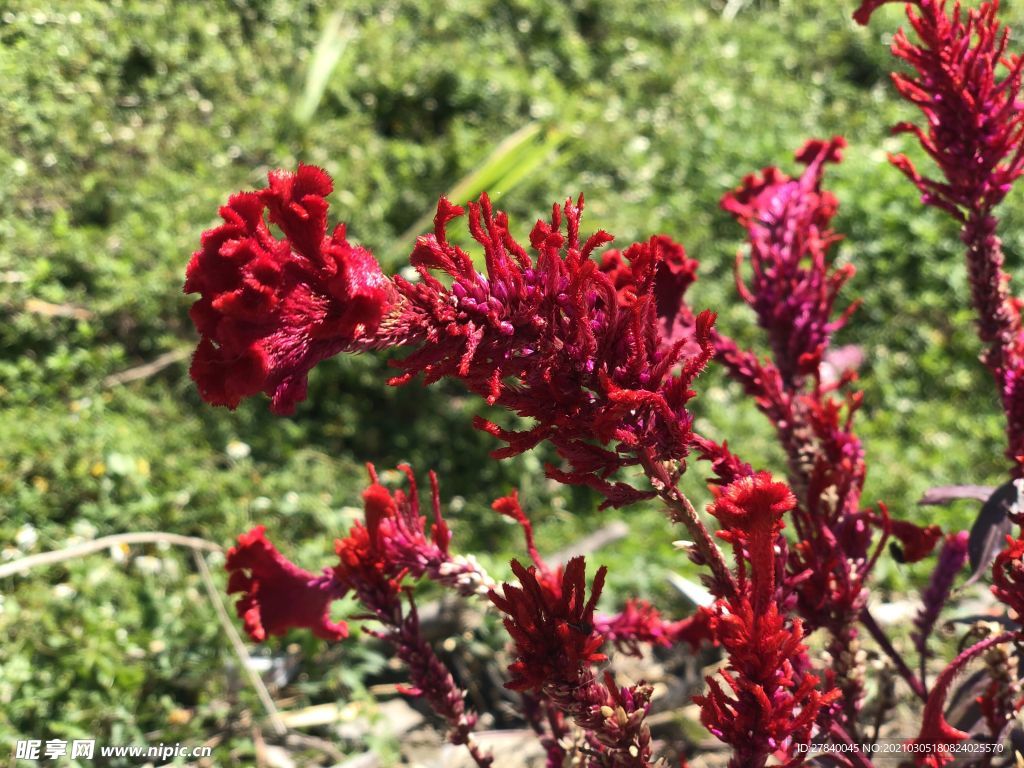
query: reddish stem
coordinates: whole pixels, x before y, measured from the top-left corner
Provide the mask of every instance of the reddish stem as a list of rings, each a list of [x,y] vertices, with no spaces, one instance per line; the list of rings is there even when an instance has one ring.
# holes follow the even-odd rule
[[[892,645],[888,637],[873,617],[866,606],[861,612],[860,617],[861,622],[894,664],[897,670],[908,684],[913,692],[924,702],[927,698],[927,693],[921,681],[908,666],[901,656]]]

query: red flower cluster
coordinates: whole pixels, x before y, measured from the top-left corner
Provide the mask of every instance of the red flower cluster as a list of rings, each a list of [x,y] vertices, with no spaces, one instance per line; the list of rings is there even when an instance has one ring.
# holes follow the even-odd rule
[[[468,211],[441,198],[431,234],[419,237],[410,258],[417,278],[385,277],[370,253],[347,243],[343,226],[327,234],[327,174],[310,166],[270,174],[268,189],[233,196],[189,265],[185,291],[200,295],[190,312],[202,338],[191,368],[204,399],[230,407],[259,392],[270,394],[275,412],[289,412],[305,393],[307,374],[318,361],[343,351],[407,346],[392,384],[455,378],[488,401],[534,422],[519,433],[480,419],[476,425],[506,444],[494,456],[509,457],[548,440],[566,463],[546,470],[553,480],[594,487],[612,507],[659,495],[673,521],[687,525],[693,562],[708,566],[713,603],[685,621],[671,622],[643,600],[630,600],[617,616],[596,613],[606,571],[600,568],[588,593],[584,558],[553,569],[544,563],[516,494],[497,500],[493,508],[521,524],[532,565],[511,564],[518,583],[496,589],[472,558],[452,556],[435,478],[431,476],[433,521],[428,533],[411,469],[408,492],[384,489],[371,467],[364,516],[336,546],[339,562],[318,576],[291,564],[266,540],[262,526],[242,536],[228,555],[229,586],[249,634],[257,640],[301,626],[330,641],[346,636],[347,625],[330,619],[330,602],[352,592],[409,669],[413,686],[448,723],[450,741],[467,745],[478,767],[492,763],[471,741],[475,716],[465,708],[464,694],[422,636],[410,581],[424,576],[464,596],[487,594],[513,640],[509,687],[523,693],[525,718],[542,738],[552,767],[568,760],[570,723],[584,730],[581,764],[648,768],[653,752],[647,718],[653,690],[647,685],[617,686],[610,671],[598,676],[606,644],[636,655],[640,645],[715,642],[725,651],[727,663],[697,700],[705,727],[734,749],[730,766],[759,768],[772,759],[796,766],[819,727],[835,743],[854,744],[864,685],[858,631],[866,627],[925,705],[915,758],[920,765],[941,766],[952,757],[940,747],[969,737],[946,721],[945,706],[954,678],[975,658],[1009,670],[1001,645],[1022,638],[1021,629],[987,638],[962,652],[926,689],[927,641],[967,554],[966,535],[948,536],[914,625],[922,672],[912,673],[868,612],[866,581],[890,536],[900,543],[896,558],[911,562],[927,557],[942,536],[937,526],[920,527],[861,507],[866,460],[852,423],[861,401],[851,355],[829,347],[856,307],[837,310],[840,292],[855,270],[834,264],[836,199],[821,186],[826,165],[840,162],[845,142],[840,137],[807,143],[795,155],[805,170],[792,177],[772,166],[748,177],[721,202],[747,232],[747,248],[736,258],[736,286],[767,336],[771,357],[764,361],[713,328],[713,313],[694,314],[683,300],[698,267],[681,246],[663,236],[599,254],[612,237],[603,231],[581,239],[582,198],[554,206],[550,220],[536,223],[526,248],[510,235],[508,219],[484,197],[468,206],[469,231],[484,253],[478,262],[448,238],[448,224]],[[927,179],[903,155],[892,159],[932,204],[960,221],[987,363],[998,381],[1008,422],[1009,455],[1024,473],[1024,324],[1010,292],[993,210],[1024,171],[1024,62],[1007,51],[1008,32],[997,22],[995,0],[969,12],[944,0],[910,0],[907,11],[919,43],[899,32],[893,49],[914,71],[894,78],[901,94],[924,111],[928,127],[897,126],[916,135],[944,178]],[[691,385],[713,354],[772,420],[788,458],[788,486],[754,470],[722,444],[692,432]],[[713,468],[716,498],[709,508],[734,556],[732,569],[678,483],[692,449]],[[1024,617],[1024,538],[1012,539],[993,565],[994,594]],[[1017,708],[1011,678],[992,673],[978,703],[994,736]],[[830,665],[822,685],[806,656],[803,627],[827,629]],[[650,486],[624,482],[620,469],[641,468]],[[862,23],[887,0],[865,0],[855,15]],[[787,513],[795,534],[792,547],[782,534]]]
[[[609,479],[621,467],[637,463],[636,454],[642,449],[655,460],[682,459],[688,452],[692,418],[685,406],[693,394],[689,386],[711,356],[710,331],[714,314],[701,313],[691,334],[672,340],[658,329],[668,322],[669,307],[693,275],[688,260],[665,239],[655,238],[625,250],[626,263],[609,275],[590,256],[612,237],[601,231],[580,242],[581,199],[553,209],[551,222],[538,222],[529,236],[536,260],[510,236],[506,214],[493,211],[486,196],[468,206],[470,233],[483,246],[486,275],[478,273],[470,256],[447,239],[446,226],[465,211],[442,198],[435,220],[435,233],[420,238],[410,260],[422,279],[416,283],[394,278],[403,302],[396,326],[409,329],[406,336],[423,342],[419,349],[397,364],[407,372],[392,383],[404,383],[422,371],[428,384],[444,377],[456,377],[489,402],[536,420],[534,429],[513,433],[481,419],[476,424],[508,444],[494,456],[511,456],[549,439],[570,465],[570,472],[549,468],[549,475],[563,482],[590,485],[605,495],[608,505],[619,506],[655,495]],[[432,275],[436,269],[451,277],[450,288]]]
[[[239,537],[237,546],[230,549],[226,559],[226,567],[230,574],[227,593],[244,593],[237,603],[238,616],[242,618],[246,632],[256,641],[263,641],[269,635],[280,635],[295,627],[310,628],[316,636],[329,640],[337,640],[348,636],[346,622],[332,622],[329,617],[330,603],[343,596],[345,590],[329,573],[318,577],[292,564],[265,538],[265,526],[259,526]]]
[[[762,360],[719,332],[715,334],[716,356],[772,421],[789,460],[789,480],[798,500],[792,516],[797,541],[790,551],[787,576],[800,613],[811,629],[825,626],[832,636],[830,648],[849,720],[860,707],[863,673],[858,664],[858,625],[867,602],[866,581],[890,534],[904,542],[908,562],[927,556],[941,535],[938,527],[921,528],[861,509],[861,495],[866,473],[863,448],[852,427],[862,397],[848,387],[856,378],[855,370],[834,370],[829,347],[833,334],[845,325],[856,304],[837,314],[838,292],[853,274],[853,266],[835,267],[829,248],[840,238],[829,228],[838,203],[821,185],[826,164],[839,162],[845,142],[838,137],[828,141],[809,140],[796,154],[797,160],[808,167],[795,179],[773,167],[745,178],[740,188],[724,196],[722,204],[747,230],[751,278],[747,284],[742,280],[743,254],[738,257],[736,268],[738,292],[754,310],[772,348],[771,360]],[[714,463],[716,473],[728,480],[750,471],[723,447],[702,439],[701,455]],[[876,529],[883,533],[876,543]]]
[[[892,52],[912,67],[914,73],[892,75],[901,96],[922,110],[927,128],[901,122],[894,130],[913,133],[942,173],[943,181],[923,176],[904,154],[890,159],[919,189],[924,203],[944,210],[961,223],[974,308],[977,312],[979,337],[988,347],[984,359],[997,381],[1007,419],[1008,456],[1018,477],[1024,470],[1024,330],[1020,314],[1020,301],[1011,296],[996,219],[992,212],[1024,172],[1024,99],[1021,94],[1024,57],[1007,51],[1010,30],[997,21],[998,0],[983,2],[978,9],[964,10],[957,1],[949,12],[947,0],[914,0],[906,5],[908,18],[920,42],[914,44],[901,29],[894,38]],[[886,0],[867,0],[854,16],[865,25],[874,10]]]
[[[485,275],[477,271],[471,256],[447,239],[446,226],[465,211],[443,198],[438,205],[434,234],[420,237],[410,259],[421,279],[385,278],[370,252],[348,245],[341,226],[326,238],[326,201],[332,182],[320,169],[302,165],[296,174],[273,173],[267,190],[235,195],[221,212],[226,223],[204,234],[203,247],[190,262],[185,290],[201,294],[191,314],[203,338],[191,370],[205,400],[234,408],[242,398],[263,391],[271,394],[274,411],[287,414],[304,397],[307,372],[319,361],[338,352],[399,345],[419,347],[396,365],[406,371],[391,382],[400,385],[422,372],[427,383],[453,376],[489,401],[536,420],[534,429],[515,433],[480,419],[476,424],[509,445],[494,455],[510,456],[550,439],[571,470],[548,469],[559,481],[590,485],[605,495],[608,505],[621,506],[656,494],[609,478],[621,467],[637,463],[641,448],[650,461],[680,460],[688,453],[691,435],[690,385],[711,356],[712,312],[693,318],[681,303],[682,292],[693,281],[695,264],[676,243],[660,236],[608,256],[603,267],[590,256],[612,237],[601,231],[580,242],[581,200],[554,207],[550,223],[539,221],[529,236],[535,259],[510,235],[506,214],[495,212],[486,196],[469,205],[470,233],[484,248]],[[266,208],[286,239],[275,240],[262,216]],[[450,287],[432,272],[446,273]]]
[[[942,208],[963,222],[972,210],[990,210],[1005,197],[1015,180],[1024,172],[1024,103],[1020,98],[1024,60],[1006,50],[1010,32],[997,21],[999,0],[987,0],[977,9],[965,9],[955,0],[950,13],[947,0],[900,0],[906,3],[907,16],[921,43],[914,44],[901,29],[894,35],[892,53],[916,70],[912,75],[896,73],[892,77],[898,91],[907,101],[917,106],[926,117],[927,130],[906,122],[896,126],[895,131],[913,133],[946,178],[945,184],[922,176],[907,157],[898,155],[891,160],[921,190],[924,203]],[[853,16],[860,24],[867,24],[875,8],[893,0],[867,0]]]
[[[763,612],[775,597],[775,545],[783,527],[782,516],[794,508],[796,500],[789,488],[783,483],[773,481],[767,471],[752,475],[740,478],[718,491],[716,499],[707,511],[723,526],[717,535],[731,544],[736,555],[737,584],[740,593],[751,598],[755,610]],[[746,567],[748,560],[750,565],[749,574]]]
[[[365,526],[356,522],[347,538],[335,542],[340,563],[335,570],[336,577],[345,583],[365,601],[370,596],[361,594],[360,590],[386,589],[398,593],[406,576],[416,579],[424,576],[463,595],[485,594],[492,584],[473,557],[450,555],[449,548],[451,534],[441,512],[439,490],[435,474],[430,472],[433,523],[428,538],[425,531],[426,518],[420,514],[419,495],[413,472],[407,465],[399,465],[409,481],[409,493],[400,490],[390,491],[380,484],[373,466],[369,467],[372,485],[364,492]]]
[[[738,189],[724,196],[721,207],[733,215],[748,233],[751,282],[748,289],[741,277],[743,253],[737,254],[736,283],[741,296],[753,309],[772,346],[773,360],[786,386],[794,386],[806,375],[816,376],[832,334],[843,326],[856,305],[850,307],[836,319],[831,318],[840,288],[855,274],[852,264],[832,270],[827,250],[839,238],[829,227],[839,205],[831,193],[820,189],[825,164],[840,162],[846,142],[841,136],[828,141],[809,141],[796,155],[796,159],[808,167],[799,178],[791,178],[775,167],[764,168],[762,175],[748,175]]]
[[[593,583],[589,599],[585,595],[585,559],[577,556],[569,562],[563,571],[541,573],[536,566],[526,567],[517,561],[512,562],[513,573],[519,580],[521,586],[503,585],[502,594],[492,591],[489,598],[505,616],[504,623],[515,645],[516,661],[508,668],[512,676],[506,685],[509,689],[540,691],[552,681],[579,681],[591,665],[608,659],[600,650],[605,638],[594,629],[596,603],[603,587],[606,569],[599,569]]]
[[[228,553],[229,592],[244,592],[236,607],[251,637],[259,642],[269,634],[281,634],[293,627],[310,627],[317,636],[334,641],[347,635],[347,625],[329,621],[330,603],[352,591],[366,610],[384,626],[384,630],[371,632],[392,644],[398,657],[407,664],[413,685],[406,693],[425,696],[434,711],[449,724],[449,740],[455,744],[466,744],[476,764],[484,768],[492,762],[473,742],[471,735],[477,717],[465,709],[464,694],[421,633],[413,595],[403,587],[404,578],[425,576],[465,596],[485,593],[492,583],[471,558],[453,558],[449,553],[450,532],[441,514],[437,481],[431,473],[433,522],[429,539],[425,532],[425,518],[420,514],[419,496],[411,469],[403,465],[410,484],[409,492],[385,490],[370,466],[371,486],[364,492],[365,524],[355,523],[347,537],[335,543],[340,562],[318,579],[289,562],[264,538],[262,526],[238,538],[238,545]],[[409,605],[408,611],[403,606],[403,594]]]
[[[708,511],[724,526],[718,535],[731,543],[736,561],[738,596],[718,599],[711,612],[711,631],[728,655],[728,666],[720,672],[726,686],[708,677],[709,693],[695,699],[701,708],[701,721],[714,735],[734,748],[731,767],[760,768],[773,753],[783,759],[799,759],[798,746],[808,743],[821,712],[841,695],[834,690],[823,693],[818,690],[819,679],[807,671],[801,621],[789,619],[780,608],[787,596],[777,592],[776,574],[783,569],[785,546],[781,538],[782,516],[794,507],[796,499],[785,484],[773,481],[766,472],[740,478],[722,489]]]
[[[322,360],[343,351],[363,348],[384,316],[392,292],[372,254],[347,242],[343,225],[327,236],[326,199],[333,185],[326,173],[313,166],[300,165],[297,173],[271,172],[266,190],[238,193],[219,211],[225,223],[203,234],[202,247],[189,262],[184,292],[201,295],[189,312],[202,338],[190,371],[206,401],[235,408],[243,398],[262,392],[271,396],[275,413],[289,414],[305,396],[307,372]],[[282,241],[273,235],[263,214],[269,210],[269,219],[286,235]]]
[[[608,659],[600,650],[605,638],[597,629],[596,603],[603,587],[606,568],[597,571],[588,599],[586,593],[584,557],[576,557],[569,561],[564,570],[542,570],[537,566],[526,567],[513,560],[512,569],[521,586],[503,584],[501,595],[492,590],[491,601],[505,615],[504,624],[512,639],[516,658],[509,668],[511,676],[505,687],[538,694],[574,721],[589,734],[600,765],[647,768],[652,752],[649,729],[645,721],[652,689],[642,683],[625,689],[616,686],[610,674],[606,674],[603,683],[597,679],[593,666]]]
[[[328,621],[329,604],[352,590],[364,604],[387,613],[398,604],[406,576],[416,579],[424,576],[463,595],[485,594],[493,584],[472,557],[452,556],[449,551],[450,532],[441,513],[437,480],[431,472],[433,522],[429,539],[425,532],[426,519],[420,513],[418,490],[410,467],[402,465],[411,487],[408,493],[398,490],[392,492],[380,485],[374,468],[369,466],[371,484],[364,493],[365,523],[356,522],[346,538],[335,542],[339,563],[318,578],[291,563],[266,540],[263,525],[239,537],[237,546],[229,550],[226,566],[231,575],[228,593],[243,592],[236,606],[252,639],[261,641],[269,634],[282,634],[292,627],[308,627],[318,636],[334,640],[347,636],[347,625]]]

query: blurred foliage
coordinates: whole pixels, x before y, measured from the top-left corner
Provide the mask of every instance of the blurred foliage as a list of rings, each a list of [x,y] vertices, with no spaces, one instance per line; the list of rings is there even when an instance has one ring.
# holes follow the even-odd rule
[[[499,464],[485,457],[494,442],[468,425],[478,405],[454,387],[385,389],[386,361],[370,357],[329,361],[312,374],[309,399],[292,419],[271,418],[263,401],[250,401],[232,413],[202,405],[181,362],[126,386],[106,386],[105,377],[194,343],[180,286],[188,256],[230,192],[260,184],[269,168],[319,163],[337,179],[331,215],[351,222],[350,235],[389,258],[410,248],[397,237],[431,210],[439,194],[486,168],[503,140],[534,123],[557,140],[497,197],[525,239],[534,218],[571,193],[586,192],[589,225],[615,232],[622,243],[664,231],[682,240],[703,265],[692,301],[719,310],[723,328],[754,345],[759,340],[731,285],[732,258],[742,236],[716,202],[744,174],[770,163],[792,169],[791,154],[807,136],[846,135],[851,147],[829,181],[841,200],[842,257],[859,268],[847,291],[865,305],[837,342],[863,346],[865,406],[859,422],[871,465],[866,500],[885,499],[897,516],[921,517],[914,502],[930,485],[960,482],[999,484],[1004,476],[1002,421],[994,388],[977,360],[964,270],[953,225],[921,205],[884,156],[908,143],[888,137],[887,126],[910,115],[888,87],[887,35],[900,9],[886,7],[867,31],[852,24],[848,7],[825,0],[722,2],[391,0],[370,5],[349,0],[218,0],[208,3],[10,0],[0,12],[0,391],[0,556],[7,559],[123,530],[170,530],[226,543],[254,522],[266,523],[285,551],[312,570],[329,561],[331,542],[356,516],[366,461],[438,469],[460,549],[479,552],[499,576],[519,545],[518,534],[488,511],[489,500],[518,485],[550,551],[602,524],[589,493],[551,486],[541,475],[542,453]],[[138,547],[9,578],[0,587],[0,739],[96,736],[103,743],[218,739],[217,765],[252,765],[252,734],[242,713],[261,711],[237,671],[189,558],[175,551]],[[633,535],[598,556],[612,566],[611,599],[642,589],[661,596],[673,611],[663,574],[680,565],[659,511],[637,507],[624,513]],[[299,680],[284,691],[290,706],[350,699],[384,660],[374,648],[349,642],[342,673],[319,641],[298,634],[267,644],[269,654],[298,641],[306,660]],[[766,422],[717,371],[700,384],[699,423],[759,465],[783,469]],[[1005,205],[1005,244],[1012,271],[1024,250],[1024,203],[1018,193]],[[893,590],[916,584],[922,572],[887,565],[884,585]],[[963,526],[972,509],[926,512],[948,526]],[[1005,3],[1006,19],[1024,25],[1024,4]],[[698,499],[703,492],[695,471],[686,481]]]

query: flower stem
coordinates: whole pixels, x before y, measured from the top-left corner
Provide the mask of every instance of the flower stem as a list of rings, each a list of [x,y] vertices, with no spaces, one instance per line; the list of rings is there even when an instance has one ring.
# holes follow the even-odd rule
[[[859,615],[862,623],[882,649],[894,663],[896,669],[906,681],[915,695],[923,701],[927,699],[927,693],[921,681],[909,667],[892,645],[888,637],[871,614],[866,606]]]
[[[736,584],[720,550],[701,520],[691,502],[670,477],[664,464],[653,460],[646,451],[640,451],[641,464],[655,489],[668,508],[670,518],[673,522],[682,523],[687,529],[697,551],[710,568],[716,583],[723,596],[736,595]]]

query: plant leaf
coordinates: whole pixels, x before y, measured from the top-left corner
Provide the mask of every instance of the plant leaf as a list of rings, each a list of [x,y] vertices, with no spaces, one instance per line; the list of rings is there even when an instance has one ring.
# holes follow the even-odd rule
[[[557,151],[567,138],[569,132],[558,126],[544,126],[536,121],[526,125],[504,138],[478,166],[469,172],[451,186],[445,196],[459,204],[477,197],[486,190],[494,195],[507,192],[547,161],[551,163],[551,155]],[[435,211],[431,209],[414,222],[396,241],[396,249],[408,249],[416,237],[430,230]],[[395,256],[405,256],[404,252]]]
[[[355,29],[350,25],[346,27],[344,13],[338,10],[329,17],[311,57],[301,97],[294,111],[294,121],[301,126],[307,125],[316,113],[328,83],[336,68],[348,44],[355,36]]]
[[[996,488],[983,505],[971,529],[968,544],[968,554],[972,573],[964,585],[965,587],[976,582],[987,569],[1003,546],[1006,535],[1010,532],[1012,524],[1008,513],[1019,504],[1019,487],[1015,481],[1011,480]]]
[[[941,486],[929,489],[917,503],[922,506],[933,505],[947,505],[955,501],[965,499],[972,499],[983,502],[987,501],[996,489],[991,486],[965,485],[952,485],[950,486]]]

